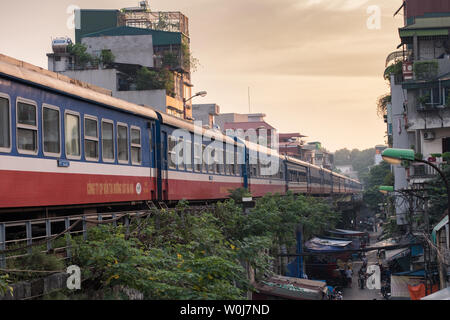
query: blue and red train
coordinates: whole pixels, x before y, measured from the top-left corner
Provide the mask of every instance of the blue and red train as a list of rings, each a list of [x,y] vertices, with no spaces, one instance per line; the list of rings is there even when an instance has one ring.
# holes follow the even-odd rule
[[[254,164],[249,163],[251,151],[258,149],[260,153],[274,152],[241,140],[224,136],[216,131],[196,127],[191,123],[146,107],[130,103],[82,86],[65,77],[4,56],[0,56],[0,212],[76,207],[95,208],[99,206],[131,205],[143,204],[147,201],[214,200],[228,198],[229,190],[243,187],[248,188],[256,198],[267,193],[283,193],[289,190],[303,194],[350,194],[360,192],[362,188],[360,182],[296,159],[276,154],[279,164],[278,171],[269,176],[262,176],[260,163]],[[241,164],[199,163],[199,157],[212,141],[208,137],[217,137],[225,158],[244,159]],[[183,139],[190,161],[178,165],[171,156],[177,143],[181,141],[173,132],[180,129],[189,133]],[[200,131],[201,137],[194,136]]]

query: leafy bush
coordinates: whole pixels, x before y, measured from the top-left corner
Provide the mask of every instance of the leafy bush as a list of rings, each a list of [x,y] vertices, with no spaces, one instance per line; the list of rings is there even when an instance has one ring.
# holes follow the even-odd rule
[[[295,245],[295,233],[299,223],[304,225],[305,237],[320,233],[334,226],[340,217],[322,200],[289,194],[287,196],[269,195],[257,200],[256,208],[248,215],[243,215],[241,207],[233,200],[217,203],[215,210],[192,213],[188,213],[186,201],[181,202],[175,209],[163,210],[144,220],[136,221],[131,225],[129,236],[124,227],[102,226],[89,230],[88,241],[78,239],[73,241],[74,255],[74,263],[81,267],[83,274],[83,289],[89,291],[111,292],[114,287],[120,286],[140,290],[146,299],[245,299],[247,291],[251,288],[247,275],[247,270],[242,266],[251,265],[257,272],[257,279],[273,273],[273,262],[281,245],[290,246]]]
[[[7,274],[3,275],[0,275],[0,296],[4,296],[5,294],[10,293],[12,296],[13,294],[13,288],[9,285],[11,281],[10,279],[9,281],[9,275]]]
[[[31,254],[11,260],[8,264],[8,268],[12,269],[42,271],[61,271],[65,269],[65,262],[55,255],[51,254],[47,254],[41,251],[40,247],[34,247]],[[26,273],[21,273],[14,276],[14,280],[27,280],[36,278],[38,276],[43,276],[47,274],[38,274],[31,272]]]
[[[413,68],[416,79],[417,80],[428,80],[433,78],[437,76],[438,72],[438,62],[434,60],[430,61],[418,61],[414,62],[414,64]]]
[[[172,72],[166,69],[163,69],[159,71],[151,70],[145,67],[141,67],[143,68],[139,69],[136,75],[136,82],[137,90],[165,89],[167,91],[167,95],[173,96],[175,95],[174,88],[175,84],[174,83],[174,77]]]

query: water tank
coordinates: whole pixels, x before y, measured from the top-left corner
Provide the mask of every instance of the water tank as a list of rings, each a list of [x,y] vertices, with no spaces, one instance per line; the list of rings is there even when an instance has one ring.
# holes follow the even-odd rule
[[[68,47],[71,43],[72,45],[72,40],[70,38],[66,37],[59,37],[52,40],[52,48],[54,53],[67,53],[68,51]]]

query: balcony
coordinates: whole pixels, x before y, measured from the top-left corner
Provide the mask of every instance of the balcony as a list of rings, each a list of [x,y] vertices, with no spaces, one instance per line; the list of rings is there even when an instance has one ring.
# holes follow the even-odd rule
[[[414,183],[419,183],[436,178],[438,174],[438,173],[435,169],[428,165],[424,164],[414,164],[410,166],[409,170],[409,174],[407,174],[407,178],[411,183],[411,180],[414,180]],[[435,164],[440,167],[442,166],[441,162],[440,164]]]

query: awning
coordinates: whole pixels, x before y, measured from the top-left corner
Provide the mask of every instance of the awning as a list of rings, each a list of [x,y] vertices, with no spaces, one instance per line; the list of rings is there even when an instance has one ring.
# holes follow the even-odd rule
[[[448,215],[447,215],[433,228],[432,235],[432,239],[435,244],[436,244],[436,233],[446,225],[448,224]]]
[[[363,236],[367,234],[366,232],[357,231],[353,230],[336,229],[334,230],[327,231],[330,233],[337,234],[345,236]]]
[[[402,258],[410,254],[411,251],[410,248],[404,248],[400,249],[392,250],[387,250],[386,253],[386,260],[389,261]]]
[[[305,243],[305,247],[310,251],[337,251],[342,250],[346,247],[352,243],[352,241],[336,240],[331,239],[317,238],[317,237],[310,240]]]
[[[450,287],[443,289],[425,297],[421,298],[421,300],[450,300]]]
[[[400,37],[403,38],[412,37],[416,35],[420,37],[425,37],[430,36],[428,37],[437,36],[448,36],[448,29],[429,29],[427,30],[399,30]]]

